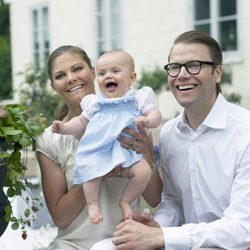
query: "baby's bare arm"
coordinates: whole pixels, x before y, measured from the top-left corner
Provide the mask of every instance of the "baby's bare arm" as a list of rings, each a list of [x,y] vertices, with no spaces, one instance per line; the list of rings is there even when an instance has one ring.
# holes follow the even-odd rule
[[[52,126],[52,130],[54,133],[65,134],[71,134],[82,133],[84,132],[89,121],[82,115],[80,115],[73,118],[67,122],[57,121],[57,120],[53,122]]]
[[[161,113],[157,107],[154,107],[149,110],[148,111],[144,116],[141,116],[137,117],[135,121],[137,126],[142,126],[148,128],[155,128],[159,126],[162,120],[162,118]]]

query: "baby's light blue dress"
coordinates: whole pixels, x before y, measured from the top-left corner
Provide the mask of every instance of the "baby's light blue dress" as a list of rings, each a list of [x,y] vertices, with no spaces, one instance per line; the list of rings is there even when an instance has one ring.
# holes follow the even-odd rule
[[[101,93],[96,95],[92,94],[89,95],[84,98],[81,103],[82,113],[89,121],[83,136],[80,140],[76,154],[76,163],[74,171],[74,176],[73,183],[78,184],[83,183],[106,174],[115,167],[121,164],[123,168],[129,167],[140,160],[143,156],[141,154],[137,154],[134,150],[127,150],[120,145],[118,138],[124,128],[129,127],[136,129],[135,122],[135,118],[154,106],[156,102],[152,89],[148,87],[144,87],[139,90],[129,90],[123,97],[107,99],[103,97]]]

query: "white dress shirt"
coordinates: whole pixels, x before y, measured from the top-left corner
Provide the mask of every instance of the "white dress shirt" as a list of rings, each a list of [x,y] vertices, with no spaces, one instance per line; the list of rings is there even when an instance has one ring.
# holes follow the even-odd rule
[[[165,249],[170,250],[186,250],[199,247],[218,247],[233,250],[244,250],[250,247],[250,111],[227,102],[220,93],[216,102],[204,121],[195,131],[188,125],[184,113],[166,123],[161,130],[160,143],[161,166],[164,182],[164,188],[161,205],[155,216],[156,221],[161,225],[165,240]]]

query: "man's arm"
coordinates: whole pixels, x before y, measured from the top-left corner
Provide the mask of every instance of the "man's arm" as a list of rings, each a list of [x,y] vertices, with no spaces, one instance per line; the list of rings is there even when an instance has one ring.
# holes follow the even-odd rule
[[[242,250],[248,249],[250,245],[250,214],[249,212],[250,202],[250,146],[249,144],[244,151],[239,164],[235,173],[235,176],[233,180],[229,204],[225,208],[221,218],[208,223],[204,222],[198,224],[192,223],[182,225],[184,226],[165,227],[164,223],[164,219],[169,218],[167,215],[167,210],[162,207],[163,214],[159,215],[162,217],[158,220],[156,215],[156,220],[161,222],[162,230],[165,240],[165,248],[172,250],[187,250],[192,248],[207,247],[218,247],[223,249]]]

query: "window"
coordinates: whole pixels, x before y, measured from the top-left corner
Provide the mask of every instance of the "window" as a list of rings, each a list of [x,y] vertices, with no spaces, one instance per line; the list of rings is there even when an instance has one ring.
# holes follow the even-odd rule
[[[215,38],[220,44],[224,54],[224,58],[232,58],[238,55],[239,57],[239,35],[240,37],[238,26],[239,28],[238,11],[237,0],[193,0],[193,25],[196,30],[200,30],[205,32],[209,34]]]
[[[49,16],[48,7],[44,7],[37,8],[32,10],[32,15],[33,35],[33,42],[32,40],[33,46],[33,56],[35,65],[39,68],[44,66],[48,58],[49,54],[50,45],[49,40]]]
[[[0,11],[1,15],[0,26],[0,104],[3,99],[9,99],[13,97],[13,95],[12,90],[13,92],[12,83],[12,73],[11,56],[10,35],[10,16],[9,8],[10,10],[9,4],[0,4]]]
[[[96,0],[95,3],[96,30],[97,52],[97,56],[99,56],[104,52],[111,49],[121,49],[121,9],[120,0]]]

